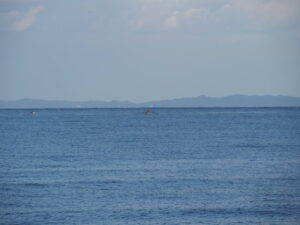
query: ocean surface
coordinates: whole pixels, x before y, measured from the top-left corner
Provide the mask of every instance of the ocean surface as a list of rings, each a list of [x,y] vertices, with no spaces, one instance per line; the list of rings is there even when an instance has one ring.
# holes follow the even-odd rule
[[[35,109],[36,114],[32,115],[30,110],[0,110],[0,224],[7,225],[44,225],[91,224],[110,225],[160,225],[229,224],[296,225],[300,224],[300,108],[213,108],[171,109],[155,108],[153,114],[145,115],[141,109]]]

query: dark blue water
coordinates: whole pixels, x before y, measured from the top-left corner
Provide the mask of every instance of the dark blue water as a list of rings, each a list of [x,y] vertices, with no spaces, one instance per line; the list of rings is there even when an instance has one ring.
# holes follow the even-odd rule
[[[106,224],[110,225],[155,224],[184,224],[259,224],[268,225],[300,223],[300,108],[263,108],[233,109],[211,108],[209,109],[156,109],[154,114],[144,115],[142,109],[93,109],[35,110],[37,115],[31,115],[30,110],[0,110],[0,224],[18,224],[22,225],[49,224]]]

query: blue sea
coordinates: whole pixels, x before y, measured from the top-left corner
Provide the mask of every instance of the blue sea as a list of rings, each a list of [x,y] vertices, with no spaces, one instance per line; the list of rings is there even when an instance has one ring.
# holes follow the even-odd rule
[[[100,225],[193,225],[199,224],[212,225],[240,224],[285,225],[300,225],[300,108],[178,108],[174,109],[154,108],[152,114],[144,115],[144,109],[66,109],[0,110],[0,225],[65,225],[69,224]],[[35,116],[30,111],[36,111]]]

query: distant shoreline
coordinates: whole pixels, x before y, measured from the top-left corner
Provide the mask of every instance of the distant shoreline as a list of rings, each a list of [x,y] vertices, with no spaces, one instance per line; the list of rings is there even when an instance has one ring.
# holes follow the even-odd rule
[[[210,97],[202,95],[194,98],[182,98],[166,100],[143,102],[145,103],[135,103],[128,101],[65,101],[30,99],[25,99],[14,101],[0,101],[0,109],[48,109],[53,108],[60,109],[64,108],[79,109],[87,108],[91,109],[106,108],[181,108],[254,108],[260,107],[264,108],[269,107],[300,107],[300,97],[282,96],[284,95],[274,96],[269,95],[261,96],[255,96],[235,95],[224,97]]]
[[[300,108],[300,106],[265,106],[267,107],[261,106],[256,107],[254,106],[234,107],[228,107],[212,106],[210,107],[152,107],[150,108],[154,110],[157,109],[283,109],[287,108],[292,109],[290,108],[296,109]],[[0,108],[0,110],[24,110],[28,111],[37,110],[142,110],[149,109],[149,107],[140,107],[116,108],[118,107],[112,108],[70,108],[72,107],[66,108],[68,107],[62,108],[58,108],[52,107],[54,108]]]

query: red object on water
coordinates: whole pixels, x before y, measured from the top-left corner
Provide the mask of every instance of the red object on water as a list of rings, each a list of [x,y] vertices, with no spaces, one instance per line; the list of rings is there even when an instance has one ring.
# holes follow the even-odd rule
[[[146,110],[145,109],[144,114],[148,114],[153,113],[152,110]]]

